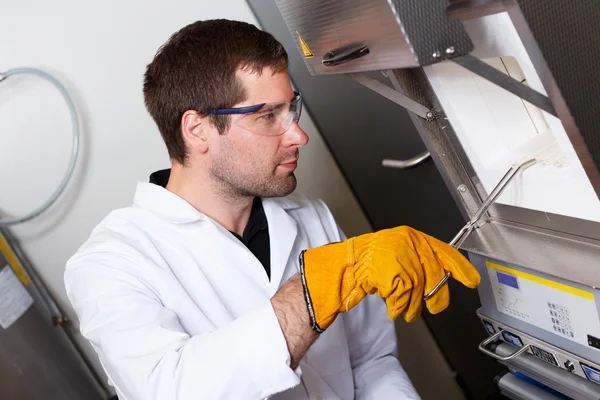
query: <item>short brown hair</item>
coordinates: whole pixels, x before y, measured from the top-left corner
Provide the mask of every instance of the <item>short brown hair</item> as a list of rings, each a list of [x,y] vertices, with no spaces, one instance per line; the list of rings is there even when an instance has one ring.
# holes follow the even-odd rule
[[[156,123],[166,145],[170,158],[184,165],[187,161],[187,150],[180,129],[181,119],[186,110],[195,110],[202,113],[219,108],[229,108],[246,99],[245,89],[236,77],[236,71],[240,68],[248,68],[260,74],[266,65],[281,70],[288,68],[288,56],[283,46],[271,35],[248,23],[220,19],[194,22],[175,33],[158,51],[153,60],[147,67],[144,77],[143,91],[146,108]],[[229,128],[229,116],[210,116],[211,120],[222,134]]]

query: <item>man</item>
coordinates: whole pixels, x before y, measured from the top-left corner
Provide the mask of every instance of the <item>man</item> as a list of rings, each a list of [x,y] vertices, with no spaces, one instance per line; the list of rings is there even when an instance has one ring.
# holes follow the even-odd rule
[[[301,111],[301,94],[293,92],[288,75],[286,51],[272,36],[248,24],[223,20],[195,22],[173,35],[146,69],[144,88],[146,107],[158,126],[172,160],[172,169],[153,174],[150,183],[139,183],[132,206],[111,212],[92,233],[90,238],[68,262],[64,276],[68,296],[80,320],[82,334],[90,341],[121,400],[182,399],[417,399],[417,395],[397,359],[393,320],[401,315],[410,322],[420,314],[424,297],[448,271],[470,288],[479,283],[479,275],[460,253],[446,244],[405,226],[348,239],[344,238],[324,202],[291,195],[297,185],[294,175],[300,149],[309,139],[297,124]],[[450,297],[446,286],[425,304],[434,314],[446,308]]]

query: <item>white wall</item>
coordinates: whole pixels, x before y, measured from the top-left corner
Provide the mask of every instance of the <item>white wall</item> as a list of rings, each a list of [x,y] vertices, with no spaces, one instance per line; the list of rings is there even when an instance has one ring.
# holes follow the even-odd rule
[[[173,32],[198,19],[225,18],[256,22],[244,0],[200,1],[181,0],[170,2],[132,0],[128,1],[80,2],[72,0],[30,0],[2,4],[0,15],[0,72],[23,66],[40,68],[51,73],[66,85],[78,108],[81,121],[83,141],[75,176],[60,202],[39,218],[13,229],[24,250],[61,306],[72,319],[76,320],[65,294],[62,279],[65,262],[88,236],[93,227],[112,209],[130,204],[137,181],[145,181],[151,171],[169,166],[169,160],[156,127],[144,108],[142,93],[142,75],[157,49]],[[67,111],[61,99],[49,85],[35,78],[11,79],[0,83],[0,180],[3,184],[0,209],[11,214],[20,214],[43,202],[60,180],[65,170],[70,150],[70,126]],[[305,114],[302,123],[312,139],[302,153],[298,174],[300,192],[323,198],[329,205],[348,235],[370,231],[368,223],[310,119]],[[413,341],[423,341],[421,348],[431,346],[431,338],[420,321],[402,332]],[[100,371],[95,355],[87,344],[79,337],[90,359]],[[407,364],[422,368],[413,361],[424,356],[410,357],[404,352]],[[419,381],[418,371],[408,372]],[[441,367],[447,375],[447,367]]]

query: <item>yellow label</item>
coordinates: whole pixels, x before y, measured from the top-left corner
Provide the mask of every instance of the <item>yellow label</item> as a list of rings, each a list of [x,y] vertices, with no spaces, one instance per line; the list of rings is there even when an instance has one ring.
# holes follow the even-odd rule
[[[22,283],[23,285],[27,286],[30,282],[30,278],[20,262],[2,234],[0,234],[0,251],[4,256],[11,267]]]
[[[594,299],[593,294],[587,291],[550,280],[534,275],[496,264],[486,260],[486,267],[504,272],[518,277],[524,279],[553,288],[554,289],[569,293],[593,301]]]
[[[297,36],[299,40],[301,48],[305,58],[314,58],[314,55],[298,31],[296,31]]]

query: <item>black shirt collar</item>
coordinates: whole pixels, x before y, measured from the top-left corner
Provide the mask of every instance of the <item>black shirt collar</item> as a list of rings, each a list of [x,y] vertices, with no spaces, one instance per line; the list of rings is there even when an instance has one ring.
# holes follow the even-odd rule
[[[166,187],[170,176],[171,169],[164,169],[162,170],[156,171],[151,174],[149,179],[150,183],[152,183],[164,187],[162,188]]]

